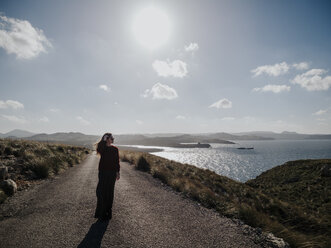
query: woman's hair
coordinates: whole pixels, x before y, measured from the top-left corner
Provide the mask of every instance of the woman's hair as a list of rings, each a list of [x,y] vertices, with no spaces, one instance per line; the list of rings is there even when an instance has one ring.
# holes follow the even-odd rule
[[[113,139],[113,137],[111,133],[105,133],[102,137],[100,141],[97,144],[97,149],[96,149],[98,154],[101,154],[104,150],[106,146],[107,142],[107,138],[108,140],[109,138]]]

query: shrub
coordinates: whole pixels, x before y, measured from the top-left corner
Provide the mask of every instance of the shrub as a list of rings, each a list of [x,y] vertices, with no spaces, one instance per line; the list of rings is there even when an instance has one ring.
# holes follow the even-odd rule
[[[13,154],[16,158],[19,157],[20,157],[20,151],[19,150],[15,150],[14,149]]]
[[[5,155],[12,155],[13,151],[14,150],[10,147],[5,147],[4,152]]]
[[[1,188],[0,191],[0,205],[2,203],[6,200],[7,196],[3,190]]]
[[[64,148],[62,146],[58,146],[57,149],[57,151],[62,152],[64,152]]]
[[[147,161],[143,156],[140,156],[137,163],[137,169],[143,171],[150,171],[150,165]]]
[[[62,160],[58,157],[57,156],[54,156],[50,157],[47,161],[48,166],[50,166],[56,175],[57,174],[58,174],[60,170],[62,164],[63,164]]]
[[[38,178],[47,178],[49,175],[49,169],[50,169],[48,165],[49,164],[42,163],[41,164],[37,164],[33,166],[33,170],[36,174]]]
[[[40,156],[45,156],[46,157],[50,155],[50,150],[43,148],[45,149],[38,149],[34,151],[35,153],[36,154]]]

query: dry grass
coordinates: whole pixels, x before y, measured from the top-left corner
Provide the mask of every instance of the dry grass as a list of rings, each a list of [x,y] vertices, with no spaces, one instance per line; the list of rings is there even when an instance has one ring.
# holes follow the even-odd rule
[[[320,219],[315,216],[309,215],[298,205],[273,196],[274,195],[262,191],[248,184],[241,183],[208,170],[198,168],[194,166],[167,160],[147,153],[130,151],[120,151],[120,156],[122,160],[135,165],[137,169],[142,168],[154,177],[159,179],[176,190],[182,192],[188,197],[202,204],[203,206],[217,210],[221,214],[230,217],[240,218],[248,224],[255,227],[259,227],[266,231],[273,232],[276,236],[284,238],[292,247],[328,247],[330,241],[329,226],[323,224]]]
[[[68,168],[81,162],[90,151],[88,148],[57,144],[50,144],[38,142],[20,140],[0,139],[0,166],[8,166],[9,178],[17,182],[18,190],[23,188],[31,182],[58,174]],[[1,191],[0,193],[0,203],[1,201]]]

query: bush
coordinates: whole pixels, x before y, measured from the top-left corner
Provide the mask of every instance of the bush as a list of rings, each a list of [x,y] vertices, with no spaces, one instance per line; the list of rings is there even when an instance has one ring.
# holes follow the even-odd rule
[[[1,188],[0,191],[0,205],[2,203],[6,200],[7,196],[3,190]]]
[[[49,169],[50,169],[48,165],[44,163],[40,163],[42,164],[38,164],[34,166],[33,165],[33,170],[36,174],[38,178],[47,178],[49,175]]]
[[[13,151],[14,150],[10,147],[5,147],[4,152],[5,155],[12,155]]]
[[[64,152],[64,148],[62,146],[58,146],[57,149],[57,151],[62,152]]]
[[[150,171],[150,165],[143,156],[140,156],[137,163],[137,169],[142,171],[146,171],[146,172]]]
[[[58,174],[60,170],[62,164],[63,164],[62,160],[58,157],[53,156],[51,157],[47,160],[48,165],[51,167],[55,174]]]

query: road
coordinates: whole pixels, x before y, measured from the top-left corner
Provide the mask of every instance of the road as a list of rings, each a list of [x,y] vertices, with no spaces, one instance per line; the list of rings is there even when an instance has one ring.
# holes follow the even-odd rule
[[[21,191],[0,206],[0,216],[7,216],[0,221],[0,247],[122,247],[261,247],[253,242],[249,235],[244,235],[242,225],[230,219],[222,217],[212,210],[207,209],[175,192],[149,174],[135,170],[132,165],[121,163],[121,179],[115,184],[115,196],[113,210],[113,218],[108,222],[99,222],[93,218],[96,202],[97,171],[99,158],[95,155],[90,155],[84,162],[69,169],[55,178],[48,180],[25,191]]]

